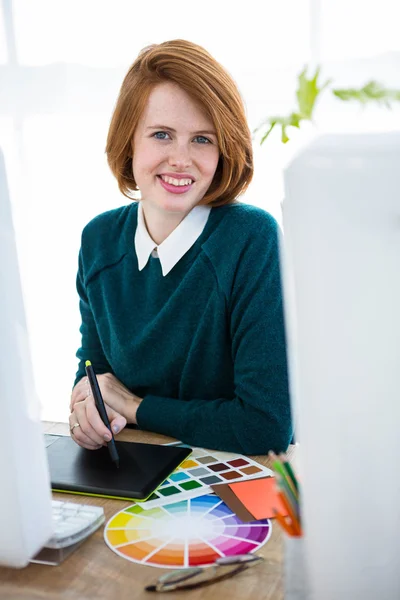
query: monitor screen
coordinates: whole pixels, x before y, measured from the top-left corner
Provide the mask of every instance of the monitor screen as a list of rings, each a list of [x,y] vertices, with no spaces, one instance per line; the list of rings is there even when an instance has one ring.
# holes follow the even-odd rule
[[[46,454],[40,419],[40,408],[34,387],[32,369],[13,221],[3,153],[0,149],[0,407],[2,422],[2,431],[0,437],[0,464],[1,482],[0,505],[0,566],[24,567],[52,535],[51,491]]]

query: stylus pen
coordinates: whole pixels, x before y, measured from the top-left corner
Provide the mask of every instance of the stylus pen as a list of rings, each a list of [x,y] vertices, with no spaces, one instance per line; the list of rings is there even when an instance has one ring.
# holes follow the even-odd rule
[[[119,456],[117,451],[113,434],[111,427],[104,404],[104,403],[98,383],[96,375],[90,361],[88,359],[85,363],[85,368],[96,407],[103,422],[110,431],[112,438],[107,444],[107,446],[112,460],[119,468]]]

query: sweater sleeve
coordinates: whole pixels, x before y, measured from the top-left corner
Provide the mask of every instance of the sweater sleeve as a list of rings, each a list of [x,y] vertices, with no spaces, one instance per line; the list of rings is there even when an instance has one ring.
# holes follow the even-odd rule
[[[86,375],[85,366],[85,361],[90,360],[94,366],[97,374],[112,372],[111,368],[104,354],[93,315],[88,298],[84,281],[84,269],[82,255],[82,249],[79,254],[79,266],[76,284],[79,297],[79,305],[81,317],[81,324],[80,328],[81,338],[81,346],[77,352],[76,355],[79,360],[79,364],[74,383],[74,387],[81,378]]]
[[[267,231],[259,232],[244,249],[236,267],[227,299],[229,309],[235,392],[234,398],[180,400],[149,395],[144,398],[138,409],[137,418],[139,427],[175,437],[188,444],[249,454],[264,454],[271,450],[277,452],[286,450],[293,436],[291,417],[279,255],[278,230],[276,222],[271,218]]]

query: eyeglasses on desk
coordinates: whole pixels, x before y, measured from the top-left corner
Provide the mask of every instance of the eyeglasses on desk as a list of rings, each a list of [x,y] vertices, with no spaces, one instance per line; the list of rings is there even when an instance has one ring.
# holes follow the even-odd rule
[[[263,557],[253,554],[242,554],[242,555],[223,557],[219,558],[211,567],[193,567],[182,569],[172,571],[159,577],[155,584],[147,586],[144,590],[154,592],[168,592],[183,589],[187,590],[208,585],[221,580],[231,577],[263,562]]]

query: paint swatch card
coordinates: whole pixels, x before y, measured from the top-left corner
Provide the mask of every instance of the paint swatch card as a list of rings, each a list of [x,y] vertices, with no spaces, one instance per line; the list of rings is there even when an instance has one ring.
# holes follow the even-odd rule
[[[243,522],[251,522],[251,521],[274,517],[274,509],[285,516],[287,512],[278,495],[274,476],[260,478],[241,482],[213,485],[211,488]]]
[[[248,457],[239,454],[216,451],[195,447],[191,454],[145,502],[139,502],[145,509],[163,505],[168,501],[176,501],[203,495],[212,492],[211,486],[215,484],[253,479],[257,477],[273,475],[272,471]],[[173,442],[173,446],[188,447],[179,442]]]

